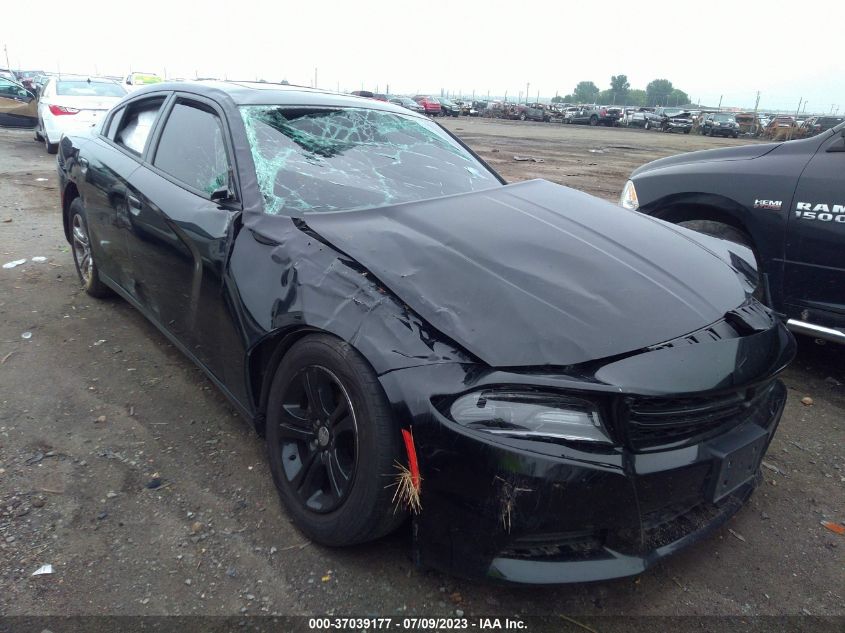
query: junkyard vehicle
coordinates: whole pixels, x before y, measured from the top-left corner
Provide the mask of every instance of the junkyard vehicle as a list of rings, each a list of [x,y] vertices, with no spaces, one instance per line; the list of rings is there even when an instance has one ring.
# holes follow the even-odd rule
[[[425,114],[432,116],[437,116],[441,115],[442,109],[439,100],[429,95],[417,95],[412,98],[424,108]]]
[[[499,101],[489,101],[482,112],[482,116],[488,118],[504,118],[506,115],[510,105]]]
[[[37,102],[34,94],[28,90],[21,84],[16,81],[0,77],[0,126],[31,128],[35,127],[37,119]]]
[[[414,112],[424,114],[425,110],[423,106],[419,104],[412,99],[408,97],[394,97],[389,100],[390,103],[401,106],[405,108]]]
[[[831,129],[844,122],[845,122],[845,117],[839,116],[817,116],[807,120],[804,125],[807,129],[806,136],[814,136]]]
[[[577,106],[569,106],[564,109],[562,113],[563,122],[568,124],[572,123],[574,118],[579,112],[581,108]]]
[[[623,107],[613,106],[603,106],[606,111],[605,117],[612,121],[611,125],[615,126],[619,126],[624,113]]]
[[[606,106],[587,105],[579,107],[569,118],[570,123],[588,124],[592,126],[603,125],[611,127],[615,125],[618,120],[618,112],[610,112]]]
[[[729,136],[737,139],[739,133],[739,126],[734,115],[729,113],[712,113],[704,116],[700,129],[701,135],[720,136]]]
[[[461,114],[461,109],[459,105],[449,99],[445,98],[438,98],[441,108],[441,116],[448,116],[457,117]]]
[[[795,117],[786,115],[781,115],[772,118],[762,132],[762,137],[773,141],[781,141],[790,140],[794,138],[796,134],[797,126]]]
[[[658,129],[664,132],[681,132],[689,134],[693,126],[693,120],[690,112],[681,108],[675,108],[657,107],[652,115],[647,114],[646,129]]]
[[[523,120],[530,120],[542,122],[549,122],[551,119],[551,113],[545,104],[537,103],[526,104],[524,111],[525,118],[519,117]]]
[[[622,204],[658,218],[742,244],[753,250],[761,276],[755,293],[786,319],[789,329],[823,339],[845,343],[845,258],[842,247],[845,234],[845,123],[811,138],[781,143],[760,144],[690,153],[658,160],[635,170],[623,193]]]
[[[126,90],[119,84],[111,80],[93,77],[60,75],[50,78],[45,85],[38,101],[38,116],[35,139],[43,142],[48,153],[56,154],[58,142],[62,134],[94,125],[108,110],[126,94]]]
[[[127,90],[134,90],[146,85],[151,85],[162,82],[163,80],[160,76],[154,73],[135,72],[131,72],[124,78],[124,84]]]
[[[460,113],[464,116],[477,116],[478,112],[475,106],[475,102],[464,100],[455,100],[455,104],[460,108]]]
[[[472,101],[472,107],[470,113],[471,116],[483,116],[484,111],[487,110],[488,102],[484,101]]]
[[[0,79],[4,79],[19,83],[19,81],[15,73],[9,69],[0,69]]]
[[[552,583],[632,575],[705,535],[737,511],[759,480],[758,466],[780,418],[786,390],[776,376],[795,353],[792,335],[751,295],[755,277],[750,250],[658,221],[542,179],[507,186],[481,159],[429,118],[386,103],[268,84],[186,83],[143,88],[123,100],[95,130],[63,139],[58,161],[63,225],[85,288],[94,297],[114,291],[138,309],[209,376],[267,439],[270,468],[283,503],[294,523],[315,542],[337,546],[372,540],[390,531],[412,512],[415,561],[466,575],[529,583]]]
[[[620,120],[620,124],[627,127],[645,127],[646,121],[645,112],[653,110],[649,108],[637,108],[631,107],[624,109],[622,117]]]

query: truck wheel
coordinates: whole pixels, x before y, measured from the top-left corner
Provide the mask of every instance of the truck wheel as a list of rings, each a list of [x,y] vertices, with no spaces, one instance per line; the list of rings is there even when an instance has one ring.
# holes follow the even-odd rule
[[[754,257],[754,263],[761,278],[764,271],[760,267],[759,258],[749,235],[743,231],[727,224],[715,221],[703,220],[692,220],[677,223],[679,226],[721,239],[741,245],[751,250]],[[752,295],[759,301],[764,302],[765,298],[763,284],[759,282]]]
[[[592,126],[597,126],[598,124],[598,118],[595,114],[590,117],[589,124]]]
[[[527,118],[525,113],[523,112],[524,113],[520,113],[519,118],[520,121],[525,121],[526,119]]]

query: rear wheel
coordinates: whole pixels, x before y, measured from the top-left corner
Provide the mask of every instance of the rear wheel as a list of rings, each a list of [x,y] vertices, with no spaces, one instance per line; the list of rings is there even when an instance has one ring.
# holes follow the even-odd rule
[[[56,154],[58,150],[58,143],[51,143],[48,137],[44,133],[43,138],[45,149],[48,154]]]
[[[88,230],[84,207],[81,198],[77,197],[70,204],[70,225],[72,252],[76,269],[86,293],[94,297],[101,298],[109,296],[111,291],[100,279],[98,269],[91,248],[91,241]]]
[[[598,118],[595,114],[590,117],[589,124],[592,126],[597,126],[598,124]]]
[[[332,336],[320,334],[302,339],[289,350],[275,374],[269,395],[267,417],[267,442],[270,466],[281,500],[297,526],[311,539],[324,545],[341,546],[373,540],[390,532],[406,517],[404,511],[394,511],[390,484],[395,473],[394,463],[401,460],[399,432],[392,419],[389,403],[373,370],[362,356],[347,343]]]

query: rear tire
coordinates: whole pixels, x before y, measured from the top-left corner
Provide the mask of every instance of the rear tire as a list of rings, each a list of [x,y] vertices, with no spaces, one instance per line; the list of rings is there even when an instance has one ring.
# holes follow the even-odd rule
[[[58,143],[51,143],[46,135],[44,135],[43,138],[45,149],[47,153],[53,155],[57,154],[58,148]]]
[[[589,124],[591,126],[597,126],[598,124],[598,118],[595,114],[590,117]]]
[[[75,266],[85,292],[94,298],[105,298],[112,294],[112,290],[100,280],[98,268],[94,259],[84,206],[81,198],[77,197],[71,203],[69,210],[70,217],[69,221],[72,250]]]
[[[390,406],[375,373],[363,356],[347,343],[330,335],[319,334],[300,339],[285,355],[273,378],[268,401],[266,433],[270,467],[282,503],[298,528],[309,538],[323,545],[342,546],[374,540],[394,530],[407,517],[404,509],[395,510],[392,501],[396,462],[404,463],[399,430],[392,417]]]

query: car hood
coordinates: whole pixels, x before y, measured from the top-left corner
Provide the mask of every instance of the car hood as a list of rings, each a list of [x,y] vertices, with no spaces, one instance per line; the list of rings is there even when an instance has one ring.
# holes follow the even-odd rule
[[[699,151],[676,155],[656,160],[639,167],[632,173],[632,177],[649,171],[666,167],[684,164],[704,162],[740,160],[747,160],[762,157],[778,147],[781,143],[768,143],[764,144],[752,144],[740,146]]]
[[[747,299],[741,277],[724,261],[670,225],[548,181],[535,180],[482,191],[368,210],[307,214],[307,227],[331,245],[354,259],[425,320],[487,364],[494,367],[563,366],[630,352],[683,335],[715,322]]]

